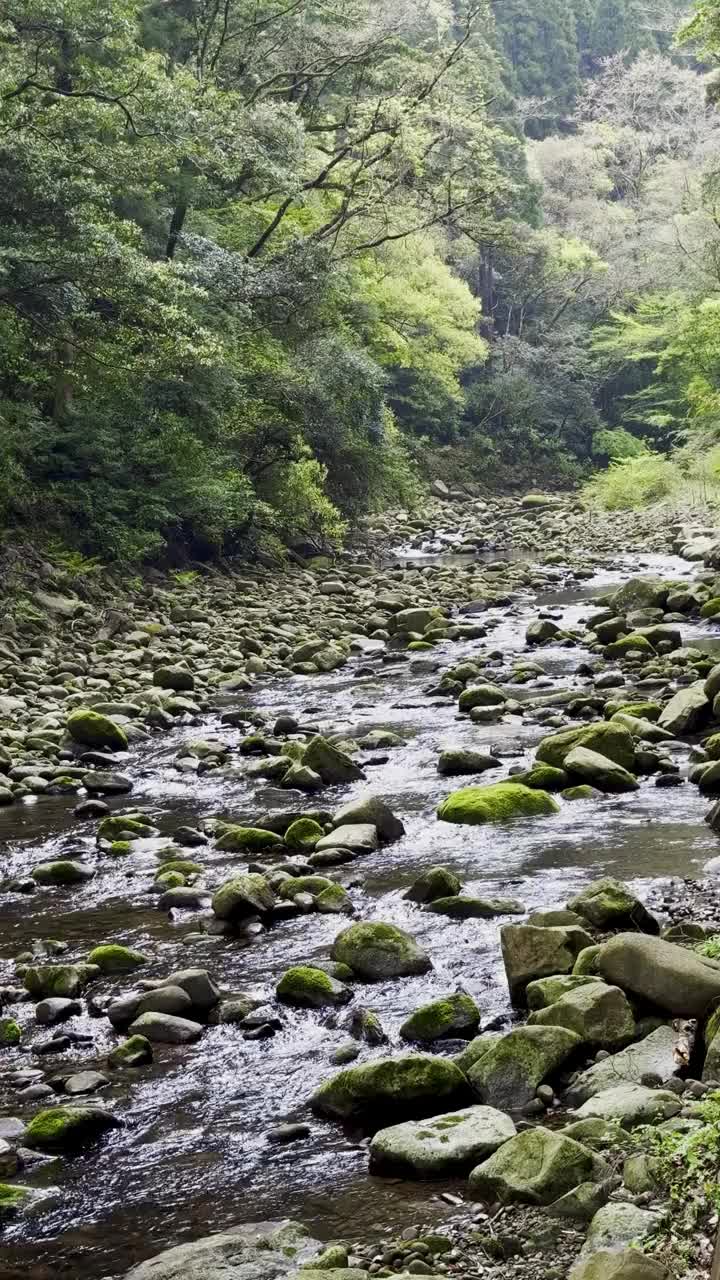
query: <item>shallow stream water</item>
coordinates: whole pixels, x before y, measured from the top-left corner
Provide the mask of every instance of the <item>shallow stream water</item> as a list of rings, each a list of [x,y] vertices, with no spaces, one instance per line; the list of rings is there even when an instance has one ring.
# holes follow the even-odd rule
[[[439,863],[454,869],[471,895],[517,897],[531,909],[561,904],[584,883],[605,873],[627,879],[644,892],[665,877],[699,876],[719,845],[703,821],[706,805],[693,786],[658,790],[649,778],[637,793],[564,805],[554,818],[483,829],[438,824],[435,807],[454,785],[435,771],[438,751],[450,746],[494,746],[503,755],[492,781],[505,775],[508,764],[527,763],[545,729],[518,716],[485,728],[458,718],[455,703],[427,696],[435,672],[481,651],[499,650],[499,680],[524,647],[525,627],[542,606],[571,627],[589,612],[592,600],[635,572],[690,578],[696,567],[671,557],[634,557],[568,590],[561,573],[542,597],[519,591],[511,604],[481,614],[490,631],[485,639],[439,645],[432,653],[370,663],[363,655],[330,676],[259,682],[253,694],[225,705],[292,712],[324,729],[350,736],[388,727],[406,738],[405,746],[365,756],[386,757],[386,763],[367,765],[367,782],[324,790],[319,803],[330,810],[370,787],[382,795],[407,826],[404,839],[333,872],[350,891],[359,917],[393,922],[410,931],[433,956],[433,971],[421,977],[374,985],[356,997],[377,1011],[396,1050],[400,1022],[419,1004],[459,988],[471,992],[483,1011],[483,1021],[512,1018],[499,952],[498,921],[451,922],[404,901],[403,892],[420,871]],[[233,1025],[209,1028],[194,1047],[156,1047],[154,1065],[121,1075],[102,1096],[127,1124],[86,1156],[49,1165],[22,1178],[31,1185],[57,1188],[55,1207],[6,1230],[0,1272],[3,1280],[120,1277],[133,1263],[169,1245],[244,1221],[292,1215],[323,1237],[368,1238],[418,1222],[440,1221],[453,1211],[441,1192],[462,1192],[462,1184],[427,1184],[369,1177],[360,1136],[313,1118],[311,1138],[290,1146],[272,1146],[266,1132],[281,1121],[307,1117],[306,1101],[315,1086],[335,1070],[329,1056],[349,1038],[329,1014],[283,1009],[284,1029],[269,1041],[247,1042]],[[136,855],[110,864],[94,850],[94,824],[77,824],[68,798],[39,798],[0,813],[4,873],[21,874],[40,861],[80,853],[99,870],[87,886],[1,897],[0,980],[11,980],[14,956],[38,938],[68,941],[73,959],[101,941],[125,941],[153,957],[141,976],[163,976],[179,967],[206,966],[226,988],[271,996],[276,980],[288,965],[326,956],[345,919],[314,914],[281,923],[245,947],[223,937],[185,944],[201,918],[188,912],[171,921],[148,892],[160,841],[140,842]],[[249,818],[268,808],[289,808],[288,795],[234,773],[179,774],[173,763],[178,746],[189,737],[219,737],[232,744],[244,734],[221,723],[219,711],[191,728],[181,727],[130,753],[133,794],[112,807],[152,814],[163,832],[213,816]],[[85,1016],[69,1024],[92,1035],[94,1046],[39,1060],[19,1051],[6,1052],[0,1075],[0,1116],[29,1116],[2,1079],[7,1066],[99,1066],[115,1039],[106,1019]],[[532,653],[546,675],[528,686],[508,686],[519,699],[576,685],[576,668],[590,656],[580,647],[549,646]],[[211,885],[220,882],[241,860],[206,849],[198,851]],[[685,627],[684,640],[712,651],[718,644],[710,627]],[[412,564],[453,554],[436,547],[406,553]],[[22,1006],[31,1044],[48,1036],[45,1028],[32,1029],[32,1005]]]

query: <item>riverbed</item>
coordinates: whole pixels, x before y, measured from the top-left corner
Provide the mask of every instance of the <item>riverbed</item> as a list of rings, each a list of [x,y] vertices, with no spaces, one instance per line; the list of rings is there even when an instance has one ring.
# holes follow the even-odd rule
[[[496,725],[480,726],[458,716],[455,702],[427,694],[437,672],[465,658],[496,651],[497,683],[525,646],[525,629],[541,608],[570,628],[586,616],[594,600],[636,573],[676,579],[695,577],[697,566],[669,556],[626,556],[579,583],[557,568],[541,597],[520,589],[509,603],[482,612],[486,638],[439,644],[429,654],[387,654],[380,663],[360,654],[327,676],[259,679],[253,691],[229,698],[193,727],[192,735],[236,744],[245,732],[221,722],[222,713],[243,705],[263,712],[290,711],[322,729],[354,738],[376,727],[401,734],[405,745],[359,755],[368,780],[322,791],[321,807],[331,811],[369,788],[381,795],[406,826],[404,838],[333,872],[350,891],[358,918],[393,922],[412,934],[430,952],[434,968],[425,976],[374,985],[357,998],[377,1011],[393,1048],[399,1048],[398,1027],[410,1011],[435,996],[462,989],[476,998],[486,1025],[510,1026],[513,1017],[500,957],[497,921],[456,921],[424,912],[402,896],[418,873],[438,863],[453,869],[473,896],[519,898],[530,910],[563,904],[580,886],[605,873],[627,880],[645,897],[668,878],[698,877],[718,851],[718,841],[703,821],[708,804],[691,785],[660,790],[647,778],[635,793],[567,804],[551,820],[482,828],[446,826],[434,818],[438,803],[454,786],[436,772],[437,753],[450,746],[488,747],[498,755],[498,769],[482,777],[488,783],[506,776],[508,764],[527,764],[545,730],[540,723],[510,715]],[[236,1026],[211,1026],[195,1046],[157,1046],[153,1065],[115,1077],[101,1096],[127,1124],[82,1157],[52,1162],[22,1178],[28,1185],[52,1188],[49,1208],[6,1228],[1,1275],[39,1280],[122,1276],[131,1265],[166,1246],[241,1222],[289,1216],[302,1220],[318,1237],[363,1240],[416,1223],[441,1222],[457,1210],[442,1193],[462,1194],[462,1183],[427,1184],[369,1177],[362,1136],[313,1117],[310,1138],[287,1147],[268,1143],[267,1131],[284,1120],[308,1119],[306,1102],[314,1087],[334,1072],[330,1055],[349,1039],[341,1015],[281,1008],[282,1029],[270,1040],[246,1041]],[[201,913],[162,914],[146,887],[164,839],[139,842],[131,864],[103,861],[88,885],[0,896],[2,978],[11,979],[13,957],[39,938],[68,942],[68,958],[79,957],[99,942],[122,941],[153,957],[142,977],[159,977],[188,965],[206,967],[224,987],[272,998],[275,982],[289,965],[323,957],[345,920],[334,915],[303,915],[270,929],[245,946],[223,936],[197,937]],[[132,750],[125,770],[133,779],[133,795],[111,802],[115,811],[143,810],[164,833],[214,817],[241,819],[288,805],[287,794],[243,774],[180,774],[174,764],[178,746],[189,737],[185,724]],[[4,873],[21,876],[36,863],[61,856],[94,857],[94,825],[77,825],[71,797],[37,797],[0,813]],[[582,685],[576,671],[591,656],[582,647],[550,644],[532,653],[545,675],[510,691],[520,700]],[[44,1072],[101,1063],[116,1038],[105,1017],[73,1018],[71,1030],[90,1039],[41,1062]],[[29,1116],[5,1078],[14,1067],[38,1066],[31,1049],[48,1031],[34,1026],[30,1004],[20,1007],[28,1032],[22,1050],[4,1050],[0,1080],[0,1116]],[[239,861],[208,846],[200,851],[209,884],[218,884]],[[457,561],[451,549],[398,548],[392,558],[396,564]],[[686,625],[682,638],[713,653],[718,643],[711,624]],[[363,1059],[388,1050],[363,1049]],[[676,758],[685,766],[687,747]]]

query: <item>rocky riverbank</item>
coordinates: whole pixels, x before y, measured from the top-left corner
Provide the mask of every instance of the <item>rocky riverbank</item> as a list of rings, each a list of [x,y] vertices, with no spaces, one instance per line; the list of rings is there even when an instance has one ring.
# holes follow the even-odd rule
[[[1,1212],[17,1276],[39,1254],[38,1276],[118,1274],[174,1239],[143,1213],[149,1191],[177,1165],[173,1223],[196,1184],[213,1200],[201,1220],[217,1229],[237,1220],[228,1171],[265,1207],[288,1185],[293,1207],[302,1207],[298,1163],[328,1203],[314,1205],[310,1224],[321,1240],[279,1248],[276,1225],[220,1238],[129,1271],[132,1280],[222,1274],[217,1258],[257,1276],[320,1272],[330,1280],[393,1274],[475,1276],[638,1280],[707,1275],[717,1210],[697,1185],[720,1140],[720,1042],[714,1010],[720,999],[720,898],[712,876],[689,875],[689,846],[711,861],[716,844],[702,817],[720,790],[720,670],[714,652],[720,597],[713,532],[703,522],[590,516],[572,498],[438,501],[422,516],[375,520],[360,550],[338,559],[180,575],[136,585],[124,595],[52,579],[22,596],[0,642],[0,825],[7,840],[2,884]],[[83,1218],[119,1223],[128,1210],[148,1234],[131,1248],[83,1240]],[[619,861],[596,854],[601,831],[631,831],[624,880],[613,874]],[[332,1200],[333,1166],[353,1170],[341,1239]],[[183,1141],[194,1099],[208,1128],[183,1175]],[[370,1221],[356,1234],[367,1187],[378,1190]],[[188,1219],[174,1236],[202,1235]]]

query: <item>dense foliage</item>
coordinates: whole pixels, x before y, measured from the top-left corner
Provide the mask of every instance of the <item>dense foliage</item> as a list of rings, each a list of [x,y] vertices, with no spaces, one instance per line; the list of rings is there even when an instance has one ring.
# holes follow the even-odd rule
[[[412,501],[426,475],[507,484],[571,481],[595,461],[629,455],[640,437],[666,448],[690,420],[712,434],[716,411],[715,339],[720,236],[706,67],[720,50],[718,4],[702,3],[690,34],[708,63],[672,48],[673,32],[689,7],[678,0],[476,0],[470,9],[447,0],[340,0],[332,7],[304,0],[0,0],[0,525],[111,560],[197,556],[340,539],[348,521],[375,507]]]

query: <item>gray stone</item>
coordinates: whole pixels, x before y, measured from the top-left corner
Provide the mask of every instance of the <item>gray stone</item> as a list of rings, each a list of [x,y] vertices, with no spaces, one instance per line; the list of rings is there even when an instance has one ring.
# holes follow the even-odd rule
[[[661,939],[630,933],[619,935],[603,946],[599,959],[600,972],[606,980],[649,1001],[672,1014],[690,1018],[703,1016],[708,1008],[720,999],[720,964],[677,945]]]
[[[144,1036],[153,1043],[180,1044],[187,1044],[199,1039],[203,1030],[202,1026],[185,1018],[159,1012],[146,1012],[132,1022],[129,1029],[131,1034]]]
[[[299,1266],[315,1257],[322,1248],[320,1242],[308,1236],[300,1224],[286,1220],[264,1222],[243,1226],[169,1249],[131,1269],[123,1280],[237,1280],[280,1280],[294,1274]]]
[[[641,1244],[656,1232],[662,1221],[662,1215],[632,1204],[618,1203],[611,1203],[600,1209],[591,1221],[586,1241],[581,1252],[583,1257],[605,1249],[616,1250],[635,1244]]]
[[[578,1108],[576,1114],[580,1121],[593,1118],[617,1122],[626,1130],[641,1124],[653,1123],[673,1117],[681,1110],[682,1104],[678,1096],[669,1090],[651,1089],[639,1084],[620,1083],[596,1093]]]
[[[371,1170],[391,1170],[408,1175],[430,1178],[454,1171],[460,1172],[483,1160],[516,1134],[515,1125],[510,1118],[492,1107],[476,1106],[434,1117],[428,1120],[412,1121],[379,1130],[370,1143]]]
[[[569,1100],[573,1103],[582,1102],[607,1089],[620,1084],[641,1084],[646,1076],[656,1077],[663,1084],[674,1078],[681,1068],[682,1062],[676,1051],[681,1041],[682,1033],[669,1026],[662,1025],[638,1042],[598,1062],[580,1074],[569,1091]]]

